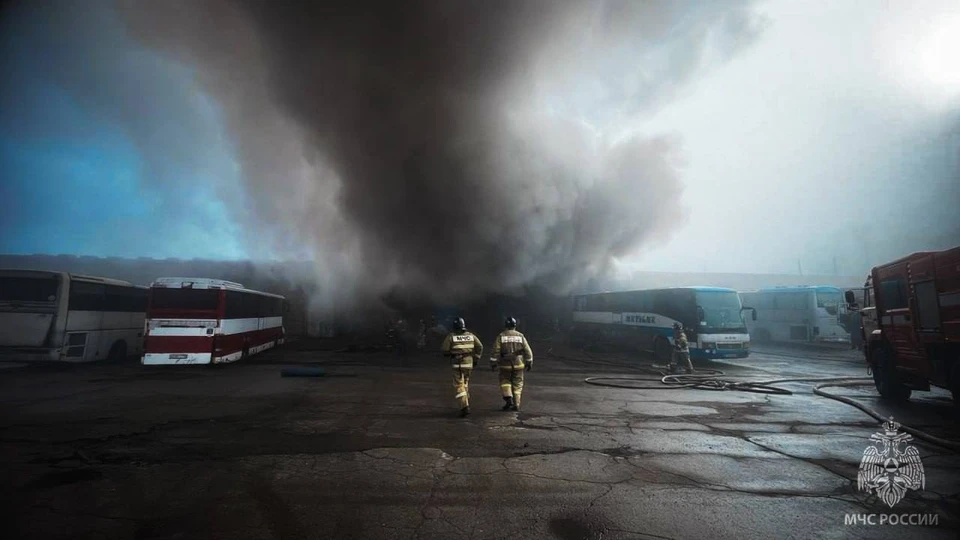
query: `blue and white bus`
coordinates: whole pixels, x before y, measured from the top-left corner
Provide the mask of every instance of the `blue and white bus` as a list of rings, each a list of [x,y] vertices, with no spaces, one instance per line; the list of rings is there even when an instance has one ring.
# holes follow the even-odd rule
[[[830,286],[799,286],[795,287],[778,287],[740,293],[742,302],[756,309],[757,319],[748,325],[750,333],[757,342],[849,342],[850,336],[840,324],[839,316],[844,310],[842,289]]]
[[[653,353],[658,361],[668,361],[672,352],[673,335],[672,327],[675,322],[681,323],[686,330],[692,358],[744,358],[749,356],[749,337],[742,312],[752,308],[742,306],[736,290],[716,287],[683,287],[679,288],[598,293],[573,296],[571,345],[578,346],[594,343],[609,344],[629,349]]]

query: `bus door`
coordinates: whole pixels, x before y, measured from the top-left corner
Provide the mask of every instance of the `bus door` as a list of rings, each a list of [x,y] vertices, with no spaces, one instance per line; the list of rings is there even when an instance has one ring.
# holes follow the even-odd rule
[[[64,347],[66,360],[96,360],[102,351],[104,355],[110,344],[105,342],[111,337],[100,331],[102,323],[105,286],[102,284],[71,280],[69,291],[68,309]]]

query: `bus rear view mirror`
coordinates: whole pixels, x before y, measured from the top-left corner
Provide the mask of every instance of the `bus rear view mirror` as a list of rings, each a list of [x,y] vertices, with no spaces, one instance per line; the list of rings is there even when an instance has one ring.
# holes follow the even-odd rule
[[[745,310],[750,310],[751,312],[751,317],[753,321],[757,321],[757,316],[756,309],[751,307],[741,307],[741,312]]]
[[[846,291],[845,292],[845,299],[847,304],[854,305],[856,304],[856,297],[853,291],[852,290],[848,290]]]

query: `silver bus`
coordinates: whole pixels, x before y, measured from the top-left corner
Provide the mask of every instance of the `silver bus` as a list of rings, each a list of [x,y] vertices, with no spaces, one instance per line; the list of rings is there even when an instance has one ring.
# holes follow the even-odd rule
[[[141,354],[148,289],[120,280],[59,272],[35,270],[0,270],[0,358],[7,360],[85,362],[107,359],[118,360]]]
[[[844,308],[843,296],[840,288],[828,286],[801,286],[797,287],[778,287],[739,293],[743,303],[756,309],[757,317],[755,321],[747,321],[750,335],[756,342],[849,342],[849,335],[840,324],[839,316]]]

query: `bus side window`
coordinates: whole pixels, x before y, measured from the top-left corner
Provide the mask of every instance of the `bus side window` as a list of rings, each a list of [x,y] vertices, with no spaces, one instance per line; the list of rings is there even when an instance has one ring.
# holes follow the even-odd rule
[[[113,312],[124,312],[128,313],[145,312],[147,305],[147,290],[132,287],[106,286],[103,310]]]
[[[637,309],[642,312],[652,312],[653,308],[652,295],[648,292],[643,291],[637,293]]]
[[[129,298],[127,294],[125,294],[127,288],[115,286],[106,286],[103,310],[110,312],[127,312],[129,309]]]
[[[243,318],[258,318],[260,315],[260,295],[247,293],[243,293],[242,296],[243,314]]]
[[[229,319],[242,318],[243,316],[243,293],[235,291],[226,291],[226,296],[225,317]]]
[[[658,314],[677,320],[681,320],[682,303],[678,295],[683,293],[683,290],[666,290],[655,292],[653,298],[653,311]]]
[[[133,312],[146,312],[148,305],[148,297],[149,289],[134,289],[132,303]]]
[[[806,308],[806,295],[803,293],[776,293],[774,299],[775,305],[775,309],[780,310],[796,310]]]
[[[586,306],[586,310],[592,312],[599,312],[606,311],[604,299],[602,295],[595,295],[587,298]]]
[[[68,309],[72,311],[101,311],[104,306],[105,286],[101,284],[97,284],[78,281],[71,282]]]

